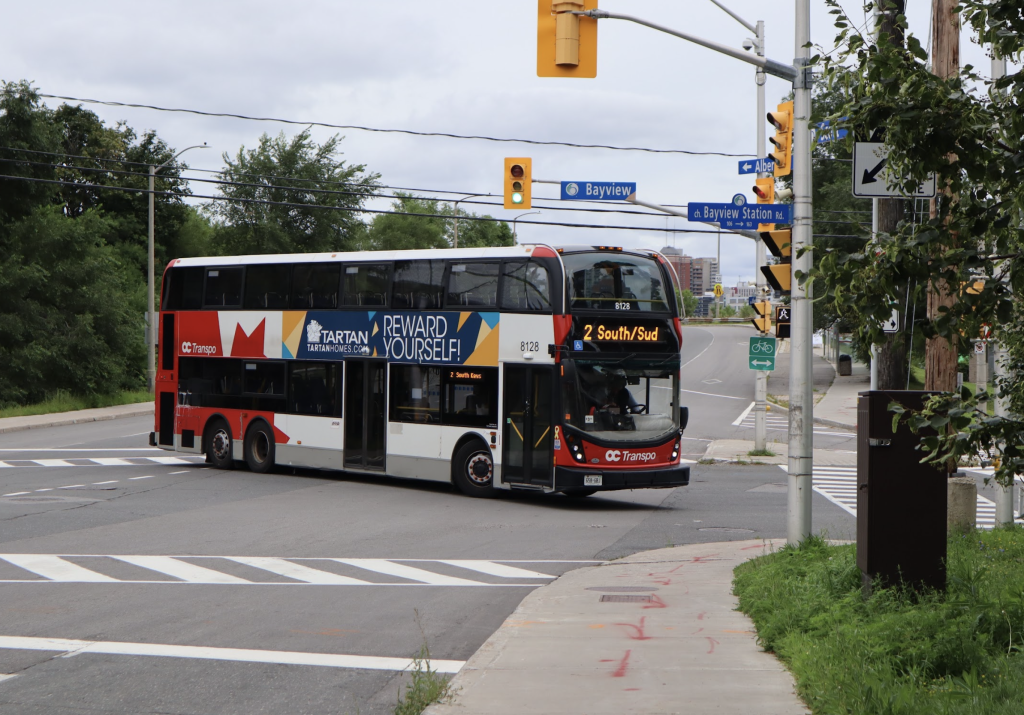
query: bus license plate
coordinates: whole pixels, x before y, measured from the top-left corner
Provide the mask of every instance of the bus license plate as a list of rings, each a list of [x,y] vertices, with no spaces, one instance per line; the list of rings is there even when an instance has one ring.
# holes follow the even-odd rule
[[[584,486],[602,486],[602,475],[584,475]]]

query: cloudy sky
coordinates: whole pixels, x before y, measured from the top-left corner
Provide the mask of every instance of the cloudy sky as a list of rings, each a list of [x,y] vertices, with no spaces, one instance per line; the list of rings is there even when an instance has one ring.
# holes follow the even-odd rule
[[[293,0],[286,2],[223,0],[156,2],[97,0],[86,2],[8,3],[4,21],[9,30],[0,46],[0,79],[32,81],[45,94],[319,122],[509,138],[755,155],[757,122],[754,68],[733,59],[630,22],[603,19],[599,26],[598,78],[592,80],[536,77],[536,0]],[[381,174],[384,185],[423,190],[494,194],[500,204],[504,156],[532,156],[535,179],[636,181],[640,199],[662,204],[729,200],[737,192],[750,194],[751,180],[737,175],[737,158],[571,148],[313,128],[318,142],[340,132],[346,160]],[[555,186],[534,190],[534,214],[518,220],[519,241],[658,247],[674,245],[694,256],[715,256],[716,235],[664,231],[709,228],[680,218],[561,211]],[[123,119],[138,130],[152,129],[177,149],[206,141],[213,150],[191,152],[182,158],[195,168],[220,169],[222,153],[254,146],[262,132],[294,134],[298,126],[86,104],[108,123]],[[751,34],[708,0],[601,0],[600,6],[737,47]],[[793,3],[726,0],[726,4],[751,23],[765,19],[768,57],[788,63],[794,58]],[[754,278],[753,242],[723,233],[720,246],[726,284]],[[830,50],[836,33],[823,0],[812,0],[812,41]],[[929,34],[930,0],[908,0],[910,29],[924,40]],[[988,59],[964,32],[962,59],[988,71]],[[629,230],[552,227],[528,222],[554,221],[626,226]],[[766,97],[770,109],[789,91],[785,81],[769,77]],[[463,203],[465,209],[509,219],[523,212]],[[846,0],[843,7],[862,23],[860,0]]]

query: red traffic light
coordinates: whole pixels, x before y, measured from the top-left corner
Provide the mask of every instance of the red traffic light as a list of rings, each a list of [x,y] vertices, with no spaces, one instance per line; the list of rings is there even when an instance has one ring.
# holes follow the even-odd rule
[[[510,169],[510,173],[513,178],[519,179],[523,178],[525,172],[523,166],[519,164],[514,164]]]

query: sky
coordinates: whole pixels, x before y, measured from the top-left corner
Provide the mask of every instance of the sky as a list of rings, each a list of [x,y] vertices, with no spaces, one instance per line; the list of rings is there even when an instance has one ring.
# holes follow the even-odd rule
[[[30,80],[46,94],[307,121],[532,140],[714,152],[754,157],[758,122],[754,68],[740,61],[634,23],[609,19],[599,21],[597,78],[591,80],[536,77],[537,0],[292,0],[286,3],[257,0],[180,0],[170,3],[106,0],[48,2],[7,3],[5,25],[25,32],[8,32],[0,46],[0,80]],[[661,154],[429,137],[313,127],[316,142],[340,133],[345,160],[380,174],[383,185],[413,189],[494,195],[470,200],[497,203],[496,207],[462,202],[463,208],[509,220],[525,212],[501,209],[503,159],[510,156],[532,157],[534,179],[637,182],[639,199],[664,205],[694,201],[727,202],[738,192],[753,200],[751,176],[738,175],[738,157]],[[518,241],[655,248],[671,245],[693,256],[716,256],[718,235],[675,231],[715,229],[677,217],[573,212],[553,209],[580,206],[557,200],[559,187],[534,185],[534,212],[517,220]],[[212,149],[190,151],[181,158],[193,168],[220,170],[223,156],[256,146],[262,133],[294,135],[301,126],[86,104],[110,125],[121,119],[140,132],[151,129],[176,149],[206,142]],[[752,33],[708,0],[600,0],[601,9],[629,14],[736,48]],[[767,57],[789,64],[793,60],[794,2],[722,1],[750,23],[765,20]],[[754,280],[755,252],[752,240],[721,233],[723,283]],[[823,0],[812,0],[812,42],[829,51],[837,32]],[[931,0],[907,0],[909,29],[927,44]],[[961,43],[962,60],[988,73],[989,59],[964,30]],[[772,109],[790,90],[786,81],[768,77],[765,104]],[[625,226],[626,230],[544,226],[544,221]],[[860,24],[865,18],[860,0],[845,0],[842,7]],[[370,207],[386,210],[391,202],[378,198]],[[193,184],[194,193],[209,193],[209,185]]]

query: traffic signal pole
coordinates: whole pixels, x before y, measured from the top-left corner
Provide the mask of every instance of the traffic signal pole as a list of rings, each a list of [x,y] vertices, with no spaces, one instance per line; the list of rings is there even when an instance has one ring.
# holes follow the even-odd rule
[[[754,451],[762,451],[767,448],[766,429],[767,391],[767,372],[758,370],[755,374],[755,397],[754,414],[755,428]],[[766,131],[765,127],[766,107],[765,91],[766,77],[762,69],[758,68],[756,73],[757,93],[757,158],[760,159],[766,156]],[[755,282],[758,300],[765,298],[767,285],[766,279],[760,268],[766,265],[766,249],[762,240],[755,240],[756,254]],[[756,26],[755,51],[759,57],[765,57],[764,21],[758,21]],[[759,173],[757,177],[767,177],[767,173]]]
[[[793,269],[791,295],[791,364],[789,418],[787,541],[795,546],[811,534],[812,465],[813,457],[812,285],[807,281],[812,265],[812,206],[810,113],[812,78],[810,65],[810,0],[795,0],[795,65],[798,75],[794,80],[793,153],[794,217],[792,227],[792,263]]]

